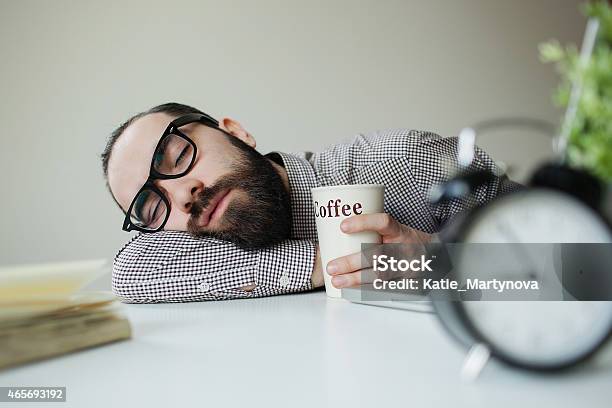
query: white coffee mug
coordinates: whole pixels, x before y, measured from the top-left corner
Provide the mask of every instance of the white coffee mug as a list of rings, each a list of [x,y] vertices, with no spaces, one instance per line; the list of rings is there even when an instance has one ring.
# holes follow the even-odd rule
[[[374,184],[362,184],[358,185],[345,185],[318,187],[311,190],[324,277],[327,296],[334,298],[341,298],[341,290],[332,285],[331,279],[326,270],[328,262],[337,258],[355,253],[360,252],[362,243],[381,243],[381,236],[375,232],[363,232],[347,234],[340,229],[340,225],[343,220],[354,215],[380,213],[384,212],[384,185]]]

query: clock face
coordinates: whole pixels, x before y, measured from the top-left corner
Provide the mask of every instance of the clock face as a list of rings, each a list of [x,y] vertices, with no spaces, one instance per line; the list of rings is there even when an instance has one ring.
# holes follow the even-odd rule
[[[610,242],[611,237],[609,229],[593,211],[577,200],[563,193],[551,190],[539,189],[534,189],[506,196],[488,206],[480,216],[477,222],[471,225],[465,237],[464,242],[503,243],[605,243]]]
[[[542,367],[559,367],[578,360],[592,351],[608,336],[612,323],[612,302],[578,301],[466,301],[461,304],[468,320],[479,335],[502,357],[516,363]],[[463,242],[471,243],[611,243],[612,237],[609,228],[593,211],[574,198],[559,192],[541,189],[533,189],[503,197],[493,202],[478,213],[465,232]],[[469,276],[482,279],[519,280],[555,276],[543,268],[552,267],[550,262],[539,262],[535,259],[546,259],[546,253],[531,254],[525,253],[520,256],[522,264],[507,268],[491,259],[485,264],[492,266],[479,274],[488,276]],[[469,270],[469,264],[460,261],[457,270]],[[531,245],[520,248],[532,248],[536,252],[545,246]],[[560,292],[562,287],[558,281]]]

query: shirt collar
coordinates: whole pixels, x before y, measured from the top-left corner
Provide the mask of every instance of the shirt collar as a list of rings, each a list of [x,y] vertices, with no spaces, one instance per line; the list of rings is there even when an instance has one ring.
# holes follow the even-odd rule
[[[290,192],[291,207],[292,213],[292,238],[303,239],[317,239],[316,227],[311,194],[311,189],[319,186],[314,169],[303,153],[301,157],[297,155],[278,152],[273,152],[266,156],[276,155],[281,158],[287,173]]]

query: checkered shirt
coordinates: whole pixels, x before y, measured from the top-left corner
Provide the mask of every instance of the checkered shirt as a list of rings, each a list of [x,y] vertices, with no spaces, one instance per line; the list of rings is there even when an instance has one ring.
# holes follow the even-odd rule
[[[427,196],[431,187],[447,179],[456,166],[457,138],[443,138],[431,132],[402,129],[396,129],[357,135],[344,142],[319,153],[288,154],[279,152],[269,153],[268,157],[283,164],[288,175],[292,213],[292,235],[290,239],[271,247],[259,250],[244,250],[231,243],[211,238],[195,238],[183,231],[164,231],[148,234],[139,233],[122,247],[113,261],[112,291],[126,303],[184,302],[259,297],[312,290],[311,275],[315,259],[317,234],[310,191],[312,187],[347,184],[385,184],[385,211],[401,223],[429,233],[436,233],[444,223],[467,206],[482,203],[520,186],[503,176],[479,188],[469,201],[455,201],[434,208],[428,203]],[[477,148],[472,168],[495,170],[495,164],[483,151]],[[254,284],[253,290],[240,289]]]

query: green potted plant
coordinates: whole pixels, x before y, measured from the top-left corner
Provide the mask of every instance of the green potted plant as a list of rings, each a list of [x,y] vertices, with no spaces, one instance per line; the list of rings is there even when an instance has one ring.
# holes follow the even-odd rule
[[[575,45],[563,46],[554,40],[539,45],[541,61],[554,63],[561,77],[561,82],[554,94],[554,100],[559,106],[568,107],[573,83],[581,83],[581,89],[574,116],[568,127],[569,131],[566,149],[566,159],[570,165],[588,171],[600,179],[608,186],[608,198],[612,189],[612,129],[612,8],[606,1],[598,1],[585,4],[581,7],[588,18],[595,18],[599,21],[596,40],[591,56],[585,61],[580,61],[580,52]],[[610,207],[609,200],[605,207]]]

